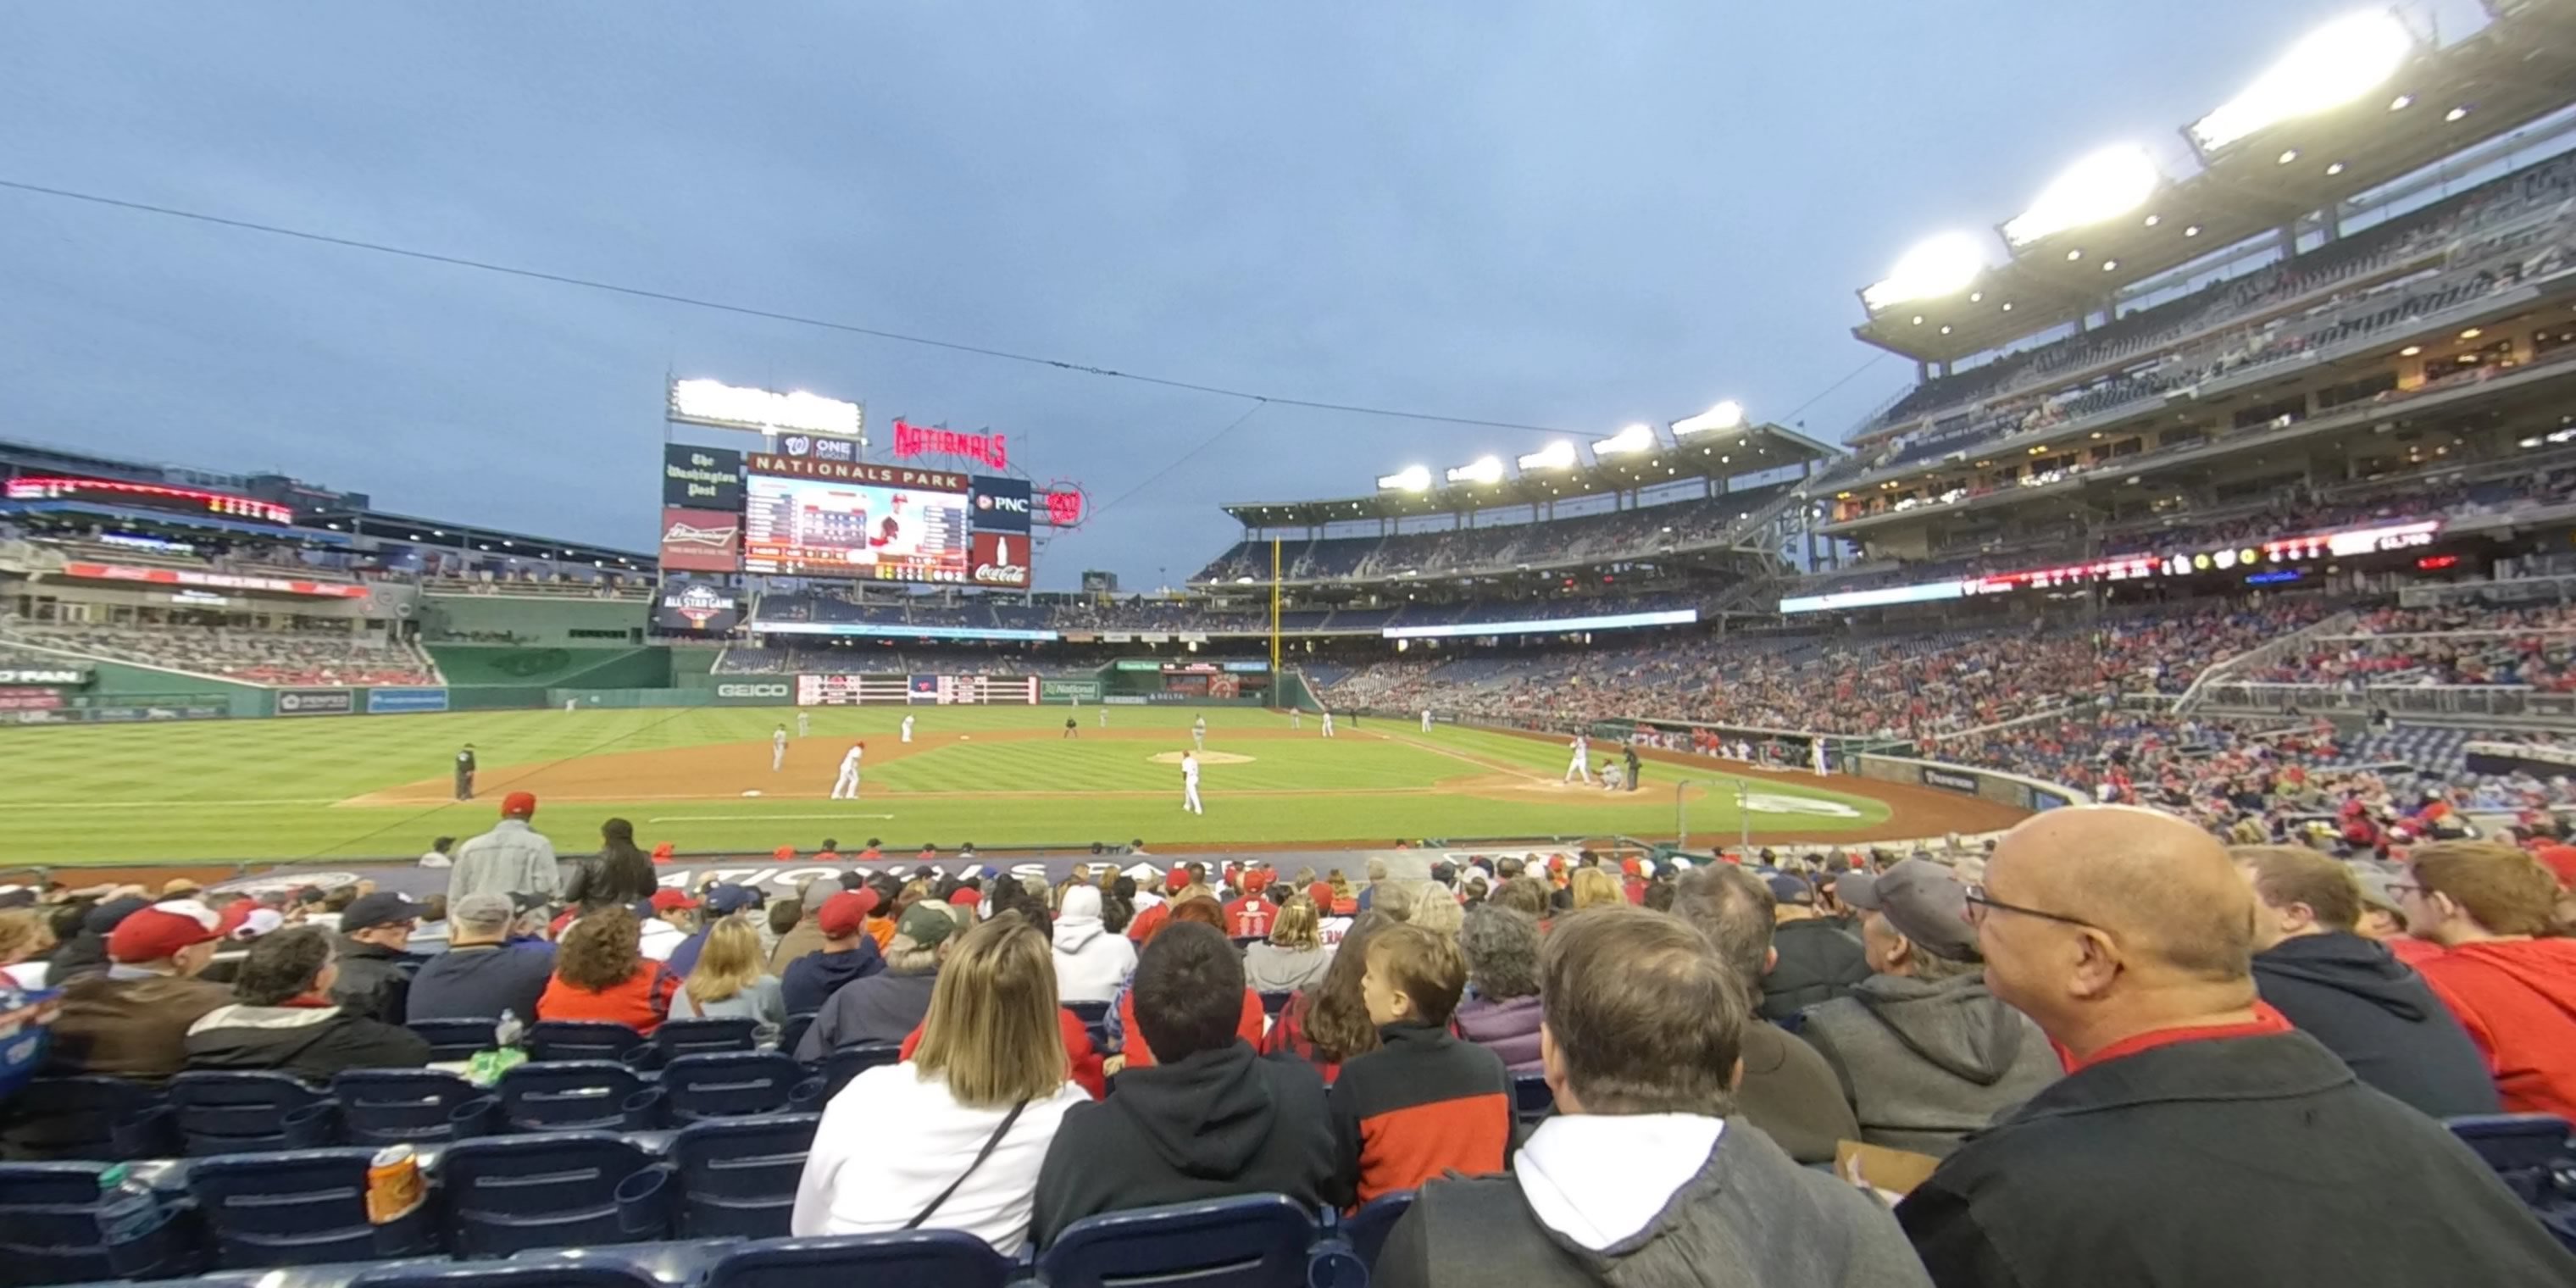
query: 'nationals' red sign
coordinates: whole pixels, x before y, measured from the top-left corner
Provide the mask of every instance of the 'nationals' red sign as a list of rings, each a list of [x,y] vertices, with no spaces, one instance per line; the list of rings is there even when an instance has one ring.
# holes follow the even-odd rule
[[[974,434],[955,432],[942,427],[913,425],[897,417],[893,424],[895,456],[905,458],[926,454],[952,456],[973,460],[997,470],[1007,468],[1006,435],[989,433]]]

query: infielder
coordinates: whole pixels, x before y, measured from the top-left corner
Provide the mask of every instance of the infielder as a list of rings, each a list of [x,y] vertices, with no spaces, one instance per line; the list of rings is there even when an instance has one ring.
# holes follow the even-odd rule
[[[864,743],[855,743],[846,753],[841,761],[836,782],[831,793],[831,799],[859,799],[860,769],[864,751]]]
[[[1433,722],[1433,712],[1427,708],[1422,711],[1420,721],[1420,731],[1426,734],[1432,732]]]
[[[797,737],[802,738],[808,736],[810,731],[810,713],[800,712],[797,718]]]
[[[1195,746],[1203,750],[1207,726],[1203,714],[1195,720],[1192,729],[1192,734]]]
[[[1099,728],[1106,729],[1108,712],[1105,704],[1097,708],[1097,724]]]
[[[1589,748],[1588,739],[1584,734],[1578,732],[1569,745],[1573,756],[1562,782],[1571,782],[1579,779],[1588,785],[1593,782],[1588,765]]]
[[[1292,730],[1302,729],[1302,708],[1292,706],[1291,713]]]
[[[1200,766],[1194,751],[1185,751],[1181,761],[1184,785],[1184,812],[1203,815],[1204,811],[1199,792]]]
[[[1321,724],[1321,738],[1330,739],[1335,737],[1334,715],[1328,710],[1322,713]]]
[[[901,720],[900,733],[900,741],[906,745],[913,741],[915,722],[915,716],[908,714]]]
[[[778,772],[783,768],[783,762],[788,742],[788,736],[785,725],[781,723],[775,728],[772,741],[773,747],[773,773]]]

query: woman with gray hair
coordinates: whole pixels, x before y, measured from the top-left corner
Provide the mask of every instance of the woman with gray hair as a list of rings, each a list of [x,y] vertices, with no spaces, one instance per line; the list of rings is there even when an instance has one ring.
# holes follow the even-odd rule
[[[1539,932],[1536,920],[1518,909],[1490,904],[1466,924],[1460,940],[1473,998],[1458,1007],[1453,1020],[1462,1036],[1493,1051],[1513,1074],[1541,1071],[1539,1030],[1542,1018],[1538,979]]]

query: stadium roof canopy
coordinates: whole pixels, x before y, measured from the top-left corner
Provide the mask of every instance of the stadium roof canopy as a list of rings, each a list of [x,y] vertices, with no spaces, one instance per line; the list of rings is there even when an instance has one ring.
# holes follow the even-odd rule
[[[370,510],[317,513],[299,521],[301,525],[378,539],[510,557],[591,564],[613,570],[652,571],[658,561],[648,554],[577,542],[562,542],[512,532]]]
[[[2444,48],[2413,39],[2385,80],[2338,107],[2271,120],[2222,117],[2234,102],[2182,130],[2202,164],[2198,173],[2176,180],[2133,170],[2111,177],[2130,186],[2109,204],[2128,208],[2096,219],[2012,221],[1997,225],[2011,251],[2002,263],[1978,268],[1967,238],[1954,237],[1930,249],[1932,262],[1862,292],[1869,320],[1853,331],[1863,341],[1924,363],[1952,363],[2100,310],[2118,291],[2296,222],[2576,104],[2576,6],[2555,0],[2489,4],[2499,15],[2478,31]],[[1919,294],[1897,278],[1915,275]]]
[[[1676,442],[1648,432],[1641,449],[1600,455],[1587,465],[1566,446],[1560,448],[1571,463],[1560,467],[1532,466],[1488,483],[1464,482],[1415,490],[1388,487],[1364,496],[1304,501],[1233,503],[1221,508],[1246,527],[1305,526],[1471,512],[1612,494],[1695,479],[1722,479],[1836,458],[1841,450],[1790,429],[1767,423],[1682,437]]]

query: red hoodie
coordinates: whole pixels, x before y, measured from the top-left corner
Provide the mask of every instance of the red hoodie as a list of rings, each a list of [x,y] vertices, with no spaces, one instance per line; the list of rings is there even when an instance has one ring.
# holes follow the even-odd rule
[[[2416,964],[2416,968],[2462,1023],[2486,1059],[2506,1112],[2545,1113],[2576,1120],[2576,939],[2529,940],[2467,943]]]

